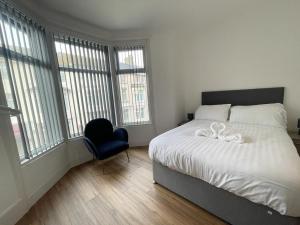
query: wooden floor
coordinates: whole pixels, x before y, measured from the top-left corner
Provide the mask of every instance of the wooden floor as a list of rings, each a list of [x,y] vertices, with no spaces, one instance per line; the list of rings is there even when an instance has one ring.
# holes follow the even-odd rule
[[[17,224],[18,225],[110,225],[114,224],[119,225],[143,225],[159,225],[225,225],[225,223],[204,210],[160,186],[152,183],[152,166],[147,153],[147,149],[131,149],[129,153],[131,161],[128,163],[125,153],[118,156],[114,159],[101,165],[98,161],[89,162],[72,169],[47,193],[41,198]],[[104,174],[102,169],[104,166]]]

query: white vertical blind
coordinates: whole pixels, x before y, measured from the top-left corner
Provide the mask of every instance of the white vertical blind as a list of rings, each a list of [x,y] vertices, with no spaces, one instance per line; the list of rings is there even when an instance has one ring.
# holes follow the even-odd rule
[[[77,38],[55,35],[54,37],[60,75],[61,86],[63,93],[64,102],[69,138],[77,137],[82,135],[85,125],[91,120],[97,118],[106,118],[115,123],[113,104],[113,100],[111,78],[109,68],[108,47],[93,42],[82,40]]]
[[[19,116],[11,119],[14,133],[19,147],[19,153],[21,160],[28,158],[32,158],[62,142],[63,138],[59,121],[57,101],[56,101],[50,61],[46,43],[46,36],[45,29],[41,26],[24,16],[19,12],[0,2],[0,64],[1,78],[5,91],[7,106],[16,109],[20,109],[23,113]]]
[[[123,125],[137,125],[141,124],[150,123],[149,107],[148,88],[148,77],[146,68],[145,57],[145,49],[144,45],[131,45],[129,46],[115,47],[116,70],[117,78],[117,84],[119,96],[121,115],[121,121]]]

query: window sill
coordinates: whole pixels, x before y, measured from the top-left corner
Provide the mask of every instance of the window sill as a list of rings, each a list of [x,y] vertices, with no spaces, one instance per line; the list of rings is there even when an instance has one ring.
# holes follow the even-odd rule
[[[138,124],[134,123],[130,124],[124,124],[120,126],[122,127],[137,127],[147,125],[145,126],[152,125],[152,124],[149,120],[149,122],[140,123]]]
[[[20,162],[22,168],[23,167],[24,167],[32,163],[33,163],[38,160],[47,155],[52,153],[56,151],[63,146],[66,142],[67,141],[64,141],[60,143],[48,150],[37,155],[30,159],[25,159]]]

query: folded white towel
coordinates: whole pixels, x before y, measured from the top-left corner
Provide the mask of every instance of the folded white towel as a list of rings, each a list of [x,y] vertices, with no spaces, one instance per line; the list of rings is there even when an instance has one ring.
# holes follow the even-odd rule
[[[214,139],[218,137],[218,123],[216,122],[214,122],[210,124],[210,128],[208,129],[197,129],[195,132],[195,136],[202,136],[211,138],[215,138]]]
[[[233,132],[227,129],[226,131],[226,125],[224,123],[220,123],[219,126],[222,128],[218,130],[218,139],[228,142],[232,142],[242,144],[240,143],[244,143],[244,139],[240,133],[231,133]]]
[[[244,139],[240,133],[236,133],[232,134],[233,133],[228,130],[226,130],[226,125],[223,123],[214,122],[210,124],[210,128],[208,129],[197,129],[195,132],[195,136],[202,136],[215,139],[219,139],[223,141],[229,142],[240,143],[244,143]]]
[[[244,139],[240,133],[234,133],[236,134],[232,134],[220,135],[219,134],[218,139],[228,142],[232,142],[241,144],[244,143]]]
[[[202,136],[210,138],[217,138],[217,135],[213,133],[210,129],[197,129],[195,132],[195,136]]]

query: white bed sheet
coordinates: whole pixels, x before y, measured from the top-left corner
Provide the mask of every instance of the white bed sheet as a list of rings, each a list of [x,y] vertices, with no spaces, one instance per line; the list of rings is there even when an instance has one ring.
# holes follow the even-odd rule
[[[246,143],[242,144],[224,142],[220,140],[203,137],[195,136],[194,133],[197,128],[208,128],[212,121],[202,120],[193,120],[193,121],[162,134],[153,139],[150,143],[149,150],[149,155],[151,159],[161,163],[163,165],[180,172],[203,180],[217,187],[228,191],[245,198],[253,202],[268,206],[282,214],[296,217],[300,217],[300,158],[292,141],[285,129],[266,126],[252,125],[237,123],[225,123],[228,127],[240,133],[245,137]]]

